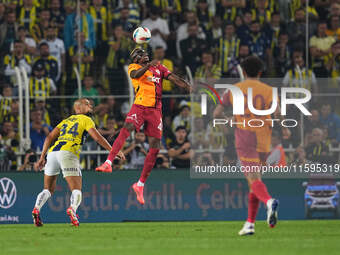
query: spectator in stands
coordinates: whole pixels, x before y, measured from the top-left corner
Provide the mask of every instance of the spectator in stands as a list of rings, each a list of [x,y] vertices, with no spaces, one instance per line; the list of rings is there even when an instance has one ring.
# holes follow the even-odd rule
[[[33,67],[33,75],[30,77],[29,82],[29,87],[30,97],[35,98],[47,98],[55,94],[56,92],[56,87],[52,79],[50,79],[47,75],[46,70],[43,64],[44,63],[37,62]]]
[[[23,4],[21,8],[20,6],[19,9],[18,14],[19,14],[18,18],[19,24],[24,26],[30,33],[31,34],[33,30],[33,27],[36,23],[38,19],[39,15],[39,9],[33,4],[33,0],[23,0]]]
[[[146,137],[144,133],[142,132],[138,132],[138,130],[135,134],[134,140],[133,141],[123,152],[126,156],[130,158],[129,162],[126,166],[126,168],[130,169],[134,169],[143,168],[144,163],[149,147],[148,143],[146,143]]]
[[[250,28],[252,20],[252,16],[251,12],[247,11],[245,11],[243,15],[243,24],[237,28],[236,33],[239,38],[244,42],[249,36],[250,32]]]
[[[252,20],[258,20],[261,25],[266,24],[264,23],[269,23],[271,19],[271,11],[270,9],[266,7],[267,3],[267,0],[257,0],[256,3],[256,8],[254,8],[251,10],[252,14]]]
[[[329,22],[329,26],[327,30],[326,31],[326,35],[328,36],[332,36],[335,40],[339,40],[340,38],[340,17],[335,15],[333,15],[332,17],[331,15]]]
[[[214,84],[221,76],[221,69],[219,65],[215,64],[214,63],[213,59],[213,55],[212,53],[208,51],[204,51],[201,58],[202,60],[202,65],[198,67],[195,73],[195,78],[196,80],[200,80],[209,84]]]
[[[11,109],[12,97],[13,96],[12,87],[10,84],[5,84],[1,86],[2,88],[2,93],[0,97],[0,123],[2,123],[4,119],[5,116],[10,113]]]
[[[28,75],[31,73],[31,59],[29,55],[25,54],[24,53],[24,49],[25,51],[24,44],[20,41],[15,39],[14,44],[13,53],[6,55],[4,59],[4,63],[5,69],[4,73],[8,81],[10,81],[13,85],[17,86],[17,81],[15,75],[16,75],[15,71],[15,67],[17,66],[21,68],[21,67],[25,69]],[[18,94],[15,91],[14,95]],[[17,87],[16,90],[17,92]]]
[[[284,32],[281,32],[279,36],[277,46],[276,44],[273,50],[273,58],[275,62],[275,73],[277,77],[283,77],[291,65],[291,58],[292,50],[293,50],[290,44],[289,45],[289,40],[288,33]]]
[[[34,150],[30,149],[25,152],[24,164],[22,165],[18,168],[18,171],[38,171],[38,170],[34,168],[34,164],[37,160],[37,156]]]
[[[329,16],[340,16],[340,3],[339,3],[335,1],[331,4],[329,11]]]
[[[246,6],[246,0],[222,0],[217,6],[216,14],[222,18],[223,22],[234,22],[236,18],[237,15],[241,14],[241,9],[245,8]]]
[[[266,162],[268,165],[277,166],[285,166],[287,165],[286,160],[285,152],[283,147],[281,143],[281,136],[279,132],[275,131],[273,131],[272,134],[272,145],[271,143],[272,148],[271,152],[266,161]]]
[[[287,29],[289,37],[289,39],[293,42],[301,42],[302,45],[304,45],[306,33],[306,25],[305,10],[302,8],[298,8],[300,9],[296,9],[294,13],[294,17],[293,21],[289,22],[288,25]]]
[[[261,25],[259,21],[258,20],[254,20],[251,24],[250,29],[250,33],[248,37],[243,43],[248,44],[251,54],[254,55],[258,56],[260,58],[265,61],[265,59],[268,67],[268,63],[271,63],[271,57],[272,55],[270,45],[270,39],[263,33],[261,33]]]
[[[170,145],[174,140],[175,142],[175,137],[174,133],[172,129],[172,119],[170,115],[164,115],[163,121],[164,123],[163,127],[162,140],[162,145],[163,147],[168,149]]]
[[[154,168],[162,169],[166,169],[170,167],[169,160],[166,154],[159,153],[157,156],[156,161]]]
[[[94,116],[94,121],[97,127],[100,128],[105,128],[103,127],[107,126],[107,120],[110,114],[109,110],[109,106],[106,102],[99,105],[101,106],[96,108],[96,112]]]
[[[297,166],[304,166],[305,164],[309,164],[313,163],[312,160],[308,160],[306,157],[306,152],[303,146],[298,146],[295,151],[293,160],[292,164],[296,165]]]
[[[92,17],[94,21],[94,28],[96,35],[96,39],[97,47],[99,48],[104,45],[101,45],[106,42],[108,38],[107,27],[109,15],[107,8],[103,5],[103,1],[101,0],[93,0],[93,4],[89,9],[89,13]]]
[[[94,62],[95,70],[95,77],[99,77],[102,71],[102,66],[104,63],[108,48],[107,42],[108,38],[108,31],[109,13],[107,7],[103,5],[103,0],[92,0],[93,5],[89,9],[89,13],[92,17],[94,22],[94,28],[96,36],[96,47],[94,52],[95,56],[95,64]]]
[[[320,163],[326,163],[330,162],[330,160],[329,147],[324,143],[323,138],[323,133],[321,129],[320,128],[316,128],[312,130],[312,137],[310,141],[308,146],[306,147],[306,151],[307,159]]]
[[[15,154],[13,150],[16,150],[18,145],[19,145],[18,138],[18,137],[13,128],[13,126],[11,122],[4,122],[2,126],[0,137],[0,172],[9,171],[14,168],[15,168],[16,160]]]
[[[277,46],[279,42],[279,37],[282,32],[286,33],[286,29],[284,23],[281,22],[280,13],[278,12],[274,12],[271,14],[271,18],[270,23],[266,24],[263,29],[263,31],[271,41],[271,46],[272,50],[275,46]]]
[[[49,9],[42,9],[40,13],[40,18],[38,22],[36,22],[32,29],[31,33],[30,33],[36,42],[37,43],[39,43],[42,39],[46,38],[46,36],[47,30],[50,25],[50,19],[51,17]]]
[[[210,44],[214,44],[212,43],[220,39],[223,35],[222,25],[222,21],[220,17],[218,16],[213,16],[212,18],[212,22],[211,27],[207,32],[207,39],[209,40]]]
[[[320,128],[322,125],[320,121],[320,114],[318,110],[316,109],[311,109],[310,111],[312,115],[311,116],[307,116],[306,120],[304,122],[304,127],[306,136],[311,135],[313,129],[316,128]],[[308,138],[305,139],[308,140]]]
[[[16,38],[19,25],[16,21],[16,15],[14,11],[13,11],[6,13],[6,18],[5,22],[0,25],[0,57],[2,57],[6,54],[10,53],[10,48],[11,44],[15,41]]]
[[[116,21],[120,20],[121,10],[123,9],[127,9],[129,10],[129,14],[128,21],[136,26],[140,23],[141,20],[140,15],[140,9],[138,5],[133,1],[129,0],[123,0],[121,1],[120,2],[118,8],[115,9],[112,15],[114,20],[116,20],[113,22],[118,22]]]
[[[328,128],[328,135],[332,140],[335,143],[340,143],[340,117],[332,111],[332,106],[328,103],[324,103],[321,107],[321,113],[320,122]]]
[[[114,116],[110,115],[107,119],[104,127],[100,128],[98,128],[98,130],[110,144],[113,144],[114,141],[117,136],[118,136],[119,132],[118,126],[116,120]]]
[[[15,130],[18,130],[19,116],[19,101],[17,99],[13,99],[11,103],[11,109],[9,113],[4,117],[4,121],[9,122],[11,122]]]
[[[172,167],[179,168],[190,168],[190,159],[193,155],[193,151],[191,149],[191,145],[187,138],[187,132],[185,127],[183,126],[178,126],[175,131],[176,140],[171,144],[170,143],[170,148],[168,152],[170,158],[172,158]]]
[[[199,25],[198,20],[196,15],[193,11],[189,11],[185,14],[186,20],[186,22],[182,24],[177,28],[176,35],[176,43],[177,55],[181,60],[185,57],[181,54],[183,53],[180,46],[181,41],[185,40],[186,39],[190,36],[189,33],[189,26],[193,26],[196,25],[198,30],[196,34],[197,34],[197,38],[200,39],[205,40],[206,36],[202,27],[200,26]]]
[[[100,103],[100,99],[98,98],[99,94],[97,88],[94,87],[94,80],[92,76],[88,75],[87,74],[84,78],[82,87],[81,92],[82,97],[90,98],[92,99],[94,103],[94,107],[98,105]],[[77,89],[74,94],[74,96],[78,96],[78,89]]]
[[[91,71],[92,63],[94,60],[94,50],[86,45],[86,37],[85,35],[82,31],[79,35],[79,45],[76,45],[69,47],[69,55],[72,61],[73,67],[72,65],[72,72],[71,79],[74,80],[76,79],[75,72],[74,73],[73,69],[76,68],[78,69],[80,63],[80,68],[79,73],[81,80],[83,80],[85,76],[90,75]]]
[[[65,12],[63,8],[60,4],[60,0],[51,0],[50,4],[51,18],[51,24],[54,26],[56,26],[58,32],[58,36],[62,38],[63,37],[63,33],[65,21]]]
[[[201,52],[207,49],[208,45],[207,45],[206,41],[203,40],[198,38],[198,26],[194,24],[188,26],[188,32],[189,36],[188,38],[181,41],[180,44],[181,56],[183,56],[183,64],[189,66],[189,67],[194,74],[196,70],[196,69],[199,65],[201,61],[200,56],[201,58]]]
[[[36,47],[37,45],[34,39],[27,35],[27,31],[24,26],[19,26],[17,34],[18,40],[19,40],[24,44],[25,48],[25,53],[30,55],[31,56],[37,55],[36,54]],[[12,42],[10,49],[12,51],[13,51],[14,45]]]
[[[312,93],[316,93],[318,90],[317,83],[314,72],[311,70],[307,70],[305,66],[304,57],[304,53],[301,49],[297,49],[293,51],[292,56],[292,64],[291,68],[287,71],[284,77],[283,82],[284,86],[293,87],[301,87],[306,89],[312,92]],[[300,96],[298,95],[293,95],[296,96]]]
[[[133,22],[131,22],[129,18],[130,16],[129,12],[129,8],[125,7],[124,7],[120,9],[120,12],[119,19],[114,19],[112,22],[112,27],[116,27],[118,25],[122,25],[124,32],[126,37],[131,36],[132,36],[132,32],[134,31],[137,26],[137,24]]]
[[[216,164],[214,159],[212,155],[213,154],[209,152],[205,152],[205,153],[200,154],[202,155],[197,155],[198,157],[197,161],[196,161],[198,165],[205,165],[209,166],[214,165]],[[223,162],[225,162],[224,160]]]
[[[235,32],[235,28],[233,23],[227,23],[224,29],[224,36],[219,39],[215,44],[216,59],[222,72],[222,76],[226,77],[227,76],[229,75],[230,68],[232,68],[231,62],[232,64],[236,59],[238,57],[240,44],[240,39],[236,36]]]
[[[238,65],[246,58],[249,56],[250,56],[250,51],[248,45],[244,44],[240,44],[239,49],[239,51],[237,55],[237,58],[235,58],[228,62],[229,67],[229,71],[227,77],[240,77],[239,70],[238,72],[237,65]]]
[[[212,20],[211,20],[213,15],[209,10],[207,0],[198,0],[196,7],[196,15],[200,24],[201,24],[205,31],[211,30],[210,29]]]
[[[45,75],[51,79],[56,83],[57,82],[57,78],[61,76],[60,75],[59,66],[56,58],[50,55],[50,53],[49,46],[47,42],[41,42],[39,46],[39,55],[34,61],[34,65],[38,63],[40,63],[43,65],[46,72]]]
[[[129,37],[125,36],[122,25],[118,24],[114,27],[113,36],[108,40],[109,50],[106,60],[106,64],[108,76],[108,83],[106,86],[106,90],[110,90],[110,94],[117,95],[122,95],[126,94],[126,87],[127,89],[126,83],[127,83],[123,68],[127,62],[129,58],[130,51],[133,49],[134,45],[132,41]]]
[[[312,67],[317,77],[327,77],[327,70],[325,66],[325,57],[330,54],[332,45],[335,41],[334,37],[328,36],[326,35],[327,23],[324,21],[319,21],[317,28],[317,34],[311,37],[309,42],[310,46],[310,51],[312,58]]]
[[[208,12],[212,15],[210,16],[214,16],[216,12],[216,2],[219,2],[215,0],[206,0],[206,2],[208,6]],[[200,1],[198,0],[188,0],[187,2],[187,6],[183,6],[185,7],[182,9],[186,9],[186,8],[191,11],[194,11],[197,5]]]
[[[340,72],[340,41],[337,41],[332,44],[331,49],[331,53],[325,57],[325,65],[328,71],[328,75],[332,78],[330,83],[329,81],[328,84],[327,91],[323,90],[326,92],[331,92],[338,93],[340,90],[339,82]]]
[[[101,110],[100,108],[104,107],[108,107],[108,111],[110,115],[111,115],[117,119],[119,119],[120,115],[120,108],[115,99],[114,96],[109,96],[105,98],[101,100],[101,101],[94,109],[94,113],[96,113]]]
[[[189,132],[190,128],[190,107],[186,104],[185,104],[180,108],[180,111],[179,115],[176,116],[173,121],[172,128],[174,131],[180,126],[184,126],[186,130],[188,130]]]
[[[14,148],[15,150],[18,145],[19,141],[19,135],[15,130],[13,123],[9,121],[5,120],[2,124],[1,135],[0,143],[5,146],[12,147]]]
[[[159,17],[159,9],[154,6],[150,8],[150,17],[142,22],[141,25],[146,27],[150,29],[152,35],[151,39],[149,43],[152,48],[153,49],[154,49],[158,46],[162,46],[166,51],[167,47],[167,40],[170,33],[167,21]]]
[[[58,67],[59,73],[55,81],[59,81],[61,74],[65,73],[66,60],[64,43],[61,39],[57,38],[57,28],[54,26],[49,26],[47,30],[46,37],[45,39],[41,41],[41,43],[46,42],[49,46],[49,51],[51,55],[51,56],[55,57],[58,63]]]
[[[50,126],[55,126],[51,124],[55,124],[55,120],[57,119],[58,115],[58,113],[54,111],[53,114],[50,114],[48,108],[47,110],[46,99],[43,97],[39,97],[41,98],[36,98],[35,101],[34,108],[41,111],[42,115],[42,120],[43,124],[46,124]],[[52,120],[51,118],[52,116]]]
[[[43,145],[45,139],[52,130],[52,127],[48,125],[43,123],[42,117],[42,113],[41,111],[37,109],[33,109],[31,112],[30,136],[31,142],[31,148],[36,151],[38,150],[42,151]]]
[[[76,46],[78,40],[83,40],[76,36],[83,35],[84,39],[83,43],[87,49],[92,50],[96,47],[96,38],[94,24],[93,19],[87,11],[88,5],[86,0],[82,0],[78,1],[80,5],[80,18],[77,13],[73,13],[67,16],[66,19],[64,29],[64,41],[66,49]]]
[[[207,138],[207,128],[204,122],[203,118],[199,117],[197,118],[195,118],[194,121],[195,132],[193,132],[190,136],[192,144],[195,149],[200,149],[209,147],[209,143],[212,142],[208,139]]]

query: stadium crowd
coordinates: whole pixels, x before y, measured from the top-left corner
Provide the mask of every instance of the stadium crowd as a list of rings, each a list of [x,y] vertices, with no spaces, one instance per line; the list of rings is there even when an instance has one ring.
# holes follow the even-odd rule
[[[329,97],[315,96],[309,108],[313,115],[304,118],[304,124],[292,130],[292,136],[278,138],[285,148],[294,148],[295,152],[290,155],[289,162],[303,162],[307,160],[325,162],[339,161],[339,153],[329,149],[339,148],[340,136],[340,101],[334,94],[339,93],[340,61],[340,0],[309,0],[308,19],[306,23],[306,0],[87,0],[72,1],[54,0],[5,0],[0,2],[0,78],[1,84],[0,115],[1,130],[0,169],[4,171],[11,169],[32,169],[32,163],[36,158],[35,153],[41,151],[44,139],[56,124],[72,112],[72,102],[79,96],[74,68],[78,68],[82,84],[81,95],[92,99],[95,109],[93,118],[100,132],[112,143],[119,132],[129,108],[128,99],[128,83],[124,68],[129,62],[129,54],[136,46],[132,39],[132,33],[138,25],[147,26],[153,34],[149,44],[141,45],[153,58],[158,60],[170,70],[185,77],[188,66],[195,79],[212,84],[222,78],[239,77],[236,67],[246,56],[255,55],[261,58],[265,64],[264,76],[281,78],[283,86],[302,87],[310,90],[314,93],[328,93]],[[232,129],[227,127],[213,129],[200,119],[194,121],[196,132],[190,133],[193,110],[190,104],[190,98],[168,81],[163,81],[163,117],[164,129],[162,143],[163,151],[158,155],[156,165],[160,168],[189,168],[192,154],[191,145],[225,150],[224,160],[233,162],[236,158]],[[18,86],[14,70],[16,66],[24,68],[29,75],[29,91],[31,98],[31,149],[26,152],[23,166],[17,166],[14,152],[18,151],[19,138],[18,129],[19,117]],[[143,132],[136,132],[124,149],[128,162],[115,162],[115,169],[140,168],[143,164],[148,146]],[[201,160],[211,162],[218,160],[212,153],[204,152]],[[84,160],[85,168],[92,168],[97,163],[93,159],[91,165],[86,165]],[[89,142],[85,145],[92,149],[98,149]],[[289,115],[293,116],[297,114],[293,108]],[[306,43],[309,49],[307,64]]]

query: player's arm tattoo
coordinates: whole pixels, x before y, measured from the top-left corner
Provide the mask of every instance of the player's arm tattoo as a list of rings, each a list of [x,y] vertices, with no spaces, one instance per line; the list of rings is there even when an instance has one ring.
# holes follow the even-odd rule
[[[180,77],[172,73],[166,78],[170,81],[171,81],[178,86],[183,88],[190,92],[192,88],[190,84],[187,81]]]

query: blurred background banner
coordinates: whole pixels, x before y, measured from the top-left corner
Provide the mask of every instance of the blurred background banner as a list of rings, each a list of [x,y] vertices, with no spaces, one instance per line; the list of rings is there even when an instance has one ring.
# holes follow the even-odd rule
[[[79,210],[79,215],[82,222],[160,221],[183,220],[191,221],[200,220],[242,220],[247,214],[248,187],[246,181],[242,179],[225,180],[221,179],[211,180],[198,180],[190,179],[188,170],[167,171],[163,170],[154,171],[145,190],[146,205],[142,206],[137,202],[135,196],[130,188],[132,181],[139,175],[139,171],[133,171],[115,172],[111,174],[101,174],[83,171],[83,201]],[[31,212],[37,193],[41,190],[43,175],[35,173],[0,173],[0,223],[32,223]],[[304,198],[305,188],[302,184],[304,180],[293,179],[285,180],[269,179],[265,181],[274,196],[280,196],[281,209],[280,213],[281,219],[289,220],[294,219],[301,219],[305,217]],[[65,212],[68,206],[70,194],[65,182],[59,177],[57,184],[56,192],[47,203],[41,213],[45,223],[65,222],[67,216]],[[264,207],[260,206],[259,219],[264,220],[266,215]],[[333,216],[325,212],[324,216]]]

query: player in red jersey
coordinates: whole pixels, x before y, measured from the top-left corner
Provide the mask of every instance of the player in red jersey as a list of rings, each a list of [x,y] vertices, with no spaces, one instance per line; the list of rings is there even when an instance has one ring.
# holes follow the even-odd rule
[[[149,142],[149,150],[144,162],[144,166],[139,181],[132,186],[137,196],[137,200],[142,204],[144,204],[143,190],[145,182],[155,164],[156,158],[160,148],[160,142],[162,135],[162,131],[163,127],[162,122],[162,79],[168,79],[178,86],[187,89],[190,93],[191,87],[188,82],[169,71],[166,67],[162,65],[156,60],[150,61],[148,54],[142,48],[136,48],[131,52],[130,56],[133,63],[129,65],[128,73],[132,81],[135,93],[135,99],[131,109],[127,115],[124,125],[114,143],[106,161],[100,166],[96,168],[96,171],[107,172],[112,172],[112,163],[115,157],[133,130],[139,130],[144,124],[144,130]]]
[[[246,170],[245,174],[250,190],[248,198],[248,218],[242,229],[240,230],[239,235],[249,235],[255,233],[254,225],[260,201],[264,203],[267,207],[267,222],[271,228],[277,224],[278,200],[272,198],[269,194],[266,186],[261,179],[261,166],[266,164],[266,160],[270,151],[272,129],[268,121],[265,121],[266,124],[261,127],[256,127],[240,124],[235,127],[235,143],[237,154],[242,166]],[[264,110],[270,108],[272,103],[273,88],[270,86],[259,81],[263,66],[262,61],[256,57],[252,56],[245,59],[241,65],[246,79],[242,82],[235,84],[236,87],[240,88],[245,96],[248,94],[248,88],[252,88],[253,94],[253,104],[255,108]],[[271,115],[261,116],[254,115],[245,105],[245,110],[244,115],[234,115],[235,123],[247,123],[252,119],[271,119]],[[229,90],[223,97],[223,105],[218,105],[214,112],[214,116],[221,116],[225,107],[233,104],[233,98]],[[275,117],[279,117],[281,108],[277,107],[275,114],[274,112]]]

